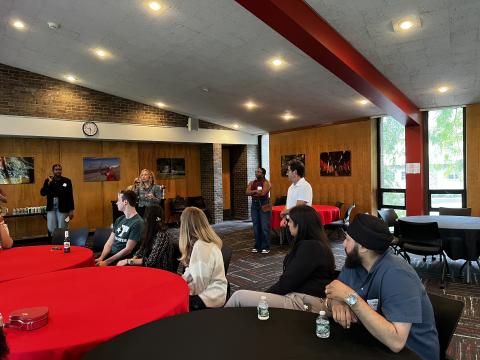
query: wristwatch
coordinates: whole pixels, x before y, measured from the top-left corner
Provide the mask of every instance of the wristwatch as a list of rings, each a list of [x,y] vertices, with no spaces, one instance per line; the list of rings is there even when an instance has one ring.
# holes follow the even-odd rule
[[[345,297],[345,303],[350,307],[354,306],[356,303],[357,305],[358,295],[355,293],[351,293]]]
[[[127,261],[128,265],[132,266],[136,265],[135,264],[133,257],[132,259],[130,259]]]

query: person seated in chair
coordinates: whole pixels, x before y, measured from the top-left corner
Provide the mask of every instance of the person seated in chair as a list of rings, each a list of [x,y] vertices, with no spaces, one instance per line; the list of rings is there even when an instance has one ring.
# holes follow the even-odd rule
[[[188,284],[190,292],[189,305],[190,311],[199,310],[207,308],[214,308],[223,306],[226,300],[227,290],[227,280],[225,276],[225,272],[223,258],[221,250],[222,246],[222,241],[210,225],[206,216],[203,211],[195,207],[188,207],[182,212],[180,222],[179,245],[181,254],[180,261],[186,267],[183,277]]]
[[[146,207],[145,216],[146,226],[140,248],[135,254],[133,258],[121,260],[117,263],[117,266],[123,266],[127,265],[134,266],[143,266],[161,269],[176,273],[179,265],[178,257],[177,246],[170,237],[167,231],[167,227],[164,222],[164,212],[161,206],[156,205]]]
[[[343,245],[347,254],[345,265],[338,278],[328,285],[325,290],[328,307],[331,311],[334,320],[345,328],[349,328],[352,322],[360,321],[372,335],[394,352],[400,352],[405,346],[424,359],[439,360],[439,342],[435,322],[433,309],[425,289],[417,274],[409,264],[388,250],[393,237],[385,223],[379,218],[365,214],[358,214],[349,227]]]
[[[234,293],[225,306],[230,307],[256,307],[261,296],[266,296],[268,304],[272,307],[317,312],[325,309],[324,300],[325,295],[324,288],[335,278],[335,264],[333,254],[318,214],[314,209],[306,205],[300,205],[290,208],[288,224],[291,233],[294,238],[292,249],[286,256],[283,263],[283,272],[278,281],[264,293],[246,290],[239,290]]]
[[[137,199],[135,192],[126,189],[118,194],[117,209],[125,214],[115,221],[111,235],[105,244],[101,256],[95,260],[97,266],[103,266],[114,265],[120,260],[125,258],[134,250],[142,235],[144,224],[142,217],[136,211],[135,206]]]

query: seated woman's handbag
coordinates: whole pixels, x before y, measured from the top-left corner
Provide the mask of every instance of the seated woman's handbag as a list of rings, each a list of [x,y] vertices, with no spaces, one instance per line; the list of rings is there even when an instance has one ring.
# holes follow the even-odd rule
[[[272,206],[270,200],[268,200],[268,202],[262,205],[261,206],[261,211],[264,212],[268,212],[272,210]]]
[[[34,307],[32,308],[27,308],[16,310],[11,312],[9,316],[9,322],[4,325],[5,327],[28,331],[35,330],[44,326],[48,323],[48,319],[49,311],[47,307]]]

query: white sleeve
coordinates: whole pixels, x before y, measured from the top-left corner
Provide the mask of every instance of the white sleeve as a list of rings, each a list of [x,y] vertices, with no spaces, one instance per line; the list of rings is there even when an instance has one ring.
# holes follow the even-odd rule
[[[300,200],[300,201],[304,201],[308,204],[307,205],[311,206],[312,204],[313,193],[311,185],[308,183],[306,183],[299,189],[297,201]]]

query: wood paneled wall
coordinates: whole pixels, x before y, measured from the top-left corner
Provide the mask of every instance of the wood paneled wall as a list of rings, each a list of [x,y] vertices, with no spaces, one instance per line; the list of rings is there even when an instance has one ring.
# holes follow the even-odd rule
[[[222,180],[223,202],[223,206],[224,210],[231,209],[231,184],[230,161],[230,149],[223,147],[222,150]]]
[[[360,212],[374,213],[376,209],[376,128],[374,120],[366,119],[359,119],[359,121],[344,124],[313,128],[301,130],[270,134],[270,165],[272,189],[271,194],[273,200],[279,196],[286,195],[290,183],[287,177],[281,177],[280,169],[281,156],[284,155],[304,153],[306,165],[305,178],[313,187],[313,203],[318,204],[334,204],[337,200],[345,203],[343,211],[354,201],[357,206],[353,214]],[[320,169],[319,165],[321,152],[339,151],[350,150],[352,158],[352,176],[344,177],[330,177],[320,176]]]
[[[156,171],[156,159],[160,157],[172,157],[185,158],[186,168],[186,175],[184,179],[166,180],[155,179],[157,183],[165,185],[167,189],[166,198],[172,198],[177,195],[184,196],[201,196],[200,183],[200,162],[199,145],[193,144],[176,144],[94,141],[77,140],[61,140],[47,139],[43,140],[19,138],[0,138],[0,156],[33,156],[35,163],[35,183],[31,184],[11,185],[1,185],[8,195],[8,209],[33,206],[41,206],[46,204],[46,199],[40,196],[40,189],[45,178],[51,174],[51,166],[55,163],[61,163],[63,167],[63,175],[71,179],[73,184],[75,204],[75,216],[71,223],[71,228],[88,227],[92,230],[98,227],[109,227],[112,221],[112,215],[111,200],[116,200],[118,192],[131,184],[141,169],[146,168]],[[83,182],[83,157],[119,157],[121,164],[121,181],[107,182]],[[24,218],[9,218],[7,221],[15,239],[37,235],[46,234],[46,221],[40,216]]]
[[[466,150],[467,188],[467,206],[472,208],[472,215],[476,216],[480,216],[480,140],[479,142],[480,134],[480,104],[476,104],[467,106],[466,113],[466,131],[467,135],[466,144]]]

